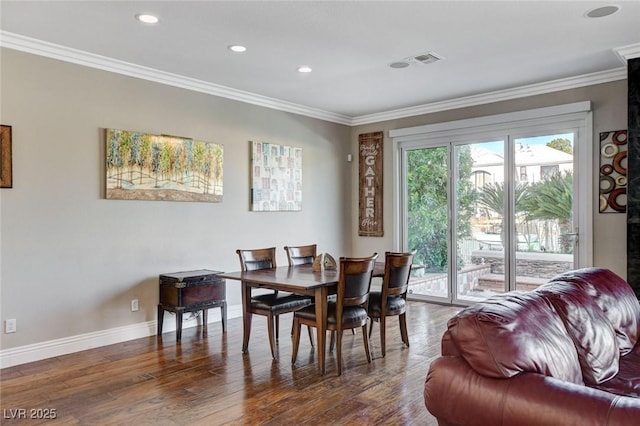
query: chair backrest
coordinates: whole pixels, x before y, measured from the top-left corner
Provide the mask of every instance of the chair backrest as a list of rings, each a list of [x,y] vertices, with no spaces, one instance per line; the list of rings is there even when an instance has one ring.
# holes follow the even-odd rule
[[[276,268],[276,250],[275,246],[270,248],[243,250],[236,250],[240,260],[241,268],[244,271],[250,271],[254,270]]]
[[[372,256],[363,258],[352,258],[340,257],[340,272],[337,293],[337,302],[338,312],[340,312],[344,306],[350,306],[365,305],[365,309],[368,302],[372,276],[375,264],[378,254],[374,253]]]
[[[316,243],[311,245],[299,246],[285,246],[284,249],[287,255],[289,266],[293,266],[305,264],[312,264],[314,261],[317,254],[317,247]]]
[[[406,295],[414,254],[412,253],[407,253],[385,252],[385,272],[383,280],[382,295],[383,299],[387,295]]]

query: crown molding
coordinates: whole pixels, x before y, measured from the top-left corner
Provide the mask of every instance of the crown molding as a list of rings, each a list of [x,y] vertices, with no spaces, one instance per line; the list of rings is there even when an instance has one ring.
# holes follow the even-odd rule
[[[459,98],[379,113],[354,117],[351,122],[351,126],[366,124],[409,117],[419,115],[503,101],[549,93],[608,82],[627,79],[627,69],[623,67],[610,70],[529,85]]]
[[[292,113],[341,124],[351,125],[351,117],[248,92],[187,77],[178,74],[170,73],[91,53],[20,35],[5,31],[0,31],[0,46],[15,50],[116,73],[185,89],[273,109]]]
[[[0,31],[0,46],[12,49],[133,77],[255,105],[345,125],[354,126],[379,122],[508,100],[554,92],[619,80],[627,79],[627,71],[625,67],[497,91],[377,113],[352,117],[281,100],[154,69],[24,36],[5,31]],[[624,61],[636,57],[640,57],[640,43],[615,49],[614,50]]]
[[[613,49],[625,65],[629,59],[640,58],[640,42],[635,44],[629,45]]]

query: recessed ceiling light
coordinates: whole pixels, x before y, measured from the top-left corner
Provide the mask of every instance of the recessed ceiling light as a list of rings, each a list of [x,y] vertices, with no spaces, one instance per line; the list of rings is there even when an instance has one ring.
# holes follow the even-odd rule
[[[599,18],[611,15],[617,12],[621,8],[616,5],[606,5],[608,6],[599,7],[586,12],[585,16],[589,18]]]
[[[155,24],[159,22],[159,20],[156,16],[149,14],[138,14],[134,17],[139,21],[148,24]]]
[[[301,66],[297,68],[297,71],[301,73],[308,73],[312,72],[312,68],[311,68],[308,66]]]
[[[231,45],[227,47],[229,48],[228,49],[233,52],[240,53],[244,52],[248,49],[244,46],[240,45]]]

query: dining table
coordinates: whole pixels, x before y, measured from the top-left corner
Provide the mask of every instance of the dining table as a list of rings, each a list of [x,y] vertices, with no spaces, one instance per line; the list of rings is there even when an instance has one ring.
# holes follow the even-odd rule
[[[247,354],[252,322],[251,303],[251,292],[254,288],[275,290],[313,297],[316,317],[317,345],[317,352],[318,364],[321,376],[325,374],[326,332],[327,328],[328,296],[337,293],[337,286],[339,278],[339,265],[337,270],[325,269],[316,272],[310,264],[293,266],[282,266],[273,268],[223,273],[217,275],[221,278],[239,281],[241,285],[243,320],[243,335],[242,352]],[[376,262],[373,275],[377,277],[384,276],[384,262]]]

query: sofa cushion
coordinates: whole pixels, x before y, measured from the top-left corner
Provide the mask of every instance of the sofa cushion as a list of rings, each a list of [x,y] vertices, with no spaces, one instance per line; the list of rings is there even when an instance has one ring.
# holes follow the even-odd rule
[[[619,395],[640,398],[640,341],[631,352],[620,358],[618,374],[610,380],[592,387]]]
[[[536,291],[549,300],[558,313],[564,325],[576,348],[585,384],[595,385],[611,379],[618,373],[619,359],[620,355],[614,329],[610,322],[591,296],[584,291],[584,286],[571,282],[555,281],[539,287]]]
[[[639,340],[640,334],[640,305],[633,290],[626,281],[608,269],[600,268],[584,268],[556,276],[551,281],[561,281],[572,282],[584,286],[585,290],[595,301],[613,326],[616,335],[621,356],[629,353]]]
[[[465,309],[448,321],[448,329],[451,339],[464,359],[478,373],[485,376],[497,378],[508,378],[523,372],[534,372],[578,384],[583,384],[581,371],[576,350],[561,321],[551,304],[539,294],[511,292],[495,296]]]

